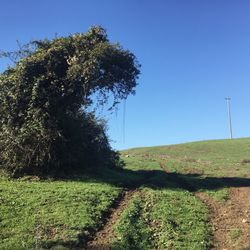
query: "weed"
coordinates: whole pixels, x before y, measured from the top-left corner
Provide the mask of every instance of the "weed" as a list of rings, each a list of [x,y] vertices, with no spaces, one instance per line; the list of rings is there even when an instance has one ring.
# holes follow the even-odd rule
[[[229,236],[231,240],[233,240],[238,239],[241,235],[242,233],[240,229],[236,228],[232,229],[229,233]]]

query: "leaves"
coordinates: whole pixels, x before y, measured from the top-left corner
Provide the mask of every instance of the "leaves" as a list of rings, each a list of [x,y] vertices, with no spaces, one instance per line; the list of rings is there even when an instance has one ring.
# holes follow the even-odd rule
[[[114,153],[110,148],[103,124],[98,121],[93,114],[87,114],[86,110],[93,102],[92,97],[95,92],[99,94],[97,105],[104,104],[112,93],[114,99],[113,107],[122,99],[134,92],[139,72],[139,66],[134,55],[117,44],[113,44],[108,41],[106,31],[101,27],[93,27],[86,33],[81,33],[49,40],[34,41],[25,47],[14,67],[8,69],[0,75],[0,109],[1,113],[0,124],[0,143],[2,166],[12,174],[19,173],[35,172],[35,174],[46,174],[50,172],[64,172],[71,169],[78,170],[87,166],[104,165],[113,164]]]

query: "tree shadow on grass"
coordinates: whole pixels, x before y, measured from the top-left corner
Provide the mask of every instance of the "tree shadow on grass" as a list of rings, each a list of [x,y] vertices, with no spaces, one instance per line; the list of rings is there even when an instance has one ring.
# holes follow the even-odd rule
[[[190,174],[186,174],[174,172],[169,172],[162,170],[138,170],[120,169],[118,170],[111,170],[98,176],[98,175],[91,179],[91,182],[102,182],[111,184],[120,187],[131,189],[142,187],[148,187],[154,189],[164,189],[168,188],[172,189],[179,188],[187,190],[193,192],[201,190],[214,190],[229,187],[250,187],[250,178],[232,177],[219,177],[203,176],[203,175],[194,173]]]

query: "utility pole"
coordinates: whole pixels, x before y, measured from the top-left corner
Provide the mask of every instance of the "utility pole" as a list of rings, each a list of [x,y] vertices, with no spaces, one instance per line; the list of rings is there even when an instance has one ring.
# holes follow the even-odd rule
[[[225,99],[227,103],[228,116],[229,124],[230,139],[232,139],[233,138],[232,133],[232,129],[231,114],[231,107],[230,103],[231,99],[232,98],[229,97],[225,98]]]

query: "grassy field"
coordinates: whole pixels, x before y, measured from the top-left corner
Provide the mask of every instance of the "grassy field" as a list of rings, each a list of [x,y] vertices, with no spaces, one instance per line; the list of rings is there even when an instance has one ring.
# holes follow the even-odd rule
[[[152,188],[143,190],[144,194],[147,198],[139,203],[146,204],[150,197],[154,197],[150,207],[150,219],[147,221],[157,221],[156,225],[149,223],[138,223],[142,227],[141,231],[146,231],[151,229],[151,246],[146,243],[143,249],[209,249],[211,244],[211,229],[208,223],[208,210],[193,193],[196,192],[202,192],[213,198],[216,202],[223,203],[229,198],[229,188],[241,186],[250,186],[249,179],[245,178],[250,175],[250,139],[239,139],[235,140],[224,140],[197,142],[177,145],[141,148],[130,149],[122,152],[123,158],[126,163],[126,167],[135,171],[151,170],[153,177],[147,182],[152,184]],[[120,230],[129,220],[123,219],[117,224],[117,231],[122,241],[128,244],[126,230]],[[141,214],[140,218],[144,218],[146,213],[142,204]],[[138,237],[138,243],[143,244],[144,241]],[[133,223],[129,224],[128,229],[133,229]],[[167,174],[163,175],[162,170],[166,170]]]
[[[204,191],[219,201],[223,201],[227,200],[228,194],[228,187],[240,185],[249,180],[244,180],[250,173],[250,138],[245,138],[243,139],[208,141],[189,143],[177,145],[141,148],[137,148],[123,151],[123,156],[127,166],[134,170],[139,169],[160,169],[160,164],[163,164],[169,172],[176,173],[180,180],[190,183],[195,191]]]
[[[55,181],[51,182],[47,181],[11,181],[1,179],[0,195],[1,199],[0,213],[1,217],[0,226],[1,230],[0,235],[1,240],[0,245],[0,249],[26,249],[49,248],[56,245],[69,246],[78,245],[87,239],[91,233],[99,228],[104,214],[109,208],[120,193],[122,189],[103,183],[88,183],[73,181]]]
[[[185,174],[190,174],[194,173],[199,174],[216,177],[227,176],[240,177],[244,177],[249,174],[250,158],[249,152],[250,152],[250,138],[246,138],[242,139],[209,141],[194,142],[176,145],[140,148],[136,148],[123,151],[123,155],[129,155],[130,157],[124,159],[129,166],[136,162],[141,162],[139,164],[146,165],[146,162],[151,162],[154,167],[160,162],[166,163],[169,170]]]
[[[228,199],[230,187],[246,186],[250,172],[250,139],[238,139],[236,140],[207,141],[167,146],[132,149],[121,152],[126,166],[123,171],[106,170],[94,178],[87,177],[77,180],[43,181],[32,178],[28,179],[10,180],[3,176],[0,180],[0,249],[60,249],[70,249],[77,246],[84,246],[86,242],[105,222],[105,218],[124,190],[138,190],[129,202],[119,218],[114,224],[114,232],[111,249],[209,249],[212,240],[211,235],[211,227],[208,222],[208,208],[195,196],[195,192],[203,192],[222,203]],[[240,231],[236,228],[234,233],[232,238]]]

